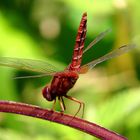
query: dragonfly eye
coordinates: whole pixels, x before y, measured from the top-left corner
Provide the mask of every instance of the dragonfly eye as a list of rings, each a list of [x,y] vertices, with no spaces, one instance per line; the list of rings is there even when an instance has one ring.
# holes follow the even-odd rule
[[[50,92],[50,88],[51,87],[47,86],[42,90],[43,97],[49,101],[53,101],[54,99],[54,97],[53,99]]]

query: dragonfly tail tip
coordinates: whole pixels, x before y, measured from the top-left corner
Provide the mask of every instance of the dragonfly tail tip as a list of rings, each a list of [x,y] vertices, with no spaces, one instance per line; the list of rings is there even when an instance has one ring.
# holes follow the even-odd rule
[[[87,16],[87,12],[84,12],[83,15],[83,17]]]

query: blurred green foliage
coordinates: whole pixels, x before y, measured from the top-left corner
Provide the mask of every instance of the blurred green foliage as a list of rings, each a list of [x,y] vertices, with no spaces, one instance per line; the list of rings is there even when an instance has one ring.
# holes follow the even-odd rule
[[[88,14],[87,36],[85,46],[86,46],[101,32],[111,27],[112,32],[105,37],[102,41],[97,44],[89,51],[84,55],[83,62],[84,63],[88,62],[108,52],[112,49],[119,46],[133,42],[139,46],[140,21],[139,20],[140,15],[139,13],[140,5],[138,1],[134,0],[110,0],[106,1],[100,0],[87,0],[83,1],[63,0],[33,0],[29,1],[25,0],[7,0],[3,1],[0,1],[0,56],[40,59],[46,60],[55,66],[63,70],[70,62],[76,35],[82,13],[86,11]],[[84,101],[86,105],[85,116],[84,118],[101,125],[107,128],[115,131],[127,137],[132,140],[139,140],[140,136],[140,82],[140,49],[138,47],[129,53],[99,65],[92,71],[85,75],[81,75],[75,86],[68,94],[80,100]],[[32,139],[37,140],[46,140],[67,139],[72,140],[77,139],[96,140],[93,137],[68,127],[41,120],[28,117],[8,114],[4,113],[0,113],[0,140],[21,140],[25,139],[28,140]],[[52,103],[45,101],[41,94],[41,90],[44,85],[50,81],[50,77],[15,80],[11,79],[14,77],[26,75],[32,75],[32,73],[8,68],[0,67],[0,100],[10,100],[23,102],[38,105],[46,108],[51,108]],[[66,100],[67,112],[65,113],[74,114],[78,106],[72,102]],[[59,105],[55,108],[59,111]]]

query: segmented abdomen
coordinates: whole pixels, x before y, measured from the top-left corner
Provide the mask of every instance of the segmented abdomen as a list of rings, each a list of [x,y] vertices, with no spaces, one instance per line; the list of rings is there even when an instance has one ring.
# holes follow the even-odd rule
[[[86,31],[87,16],[87,13],[84,13],[82,17],[78,31],[78,33],[76,37],[76,45],[75,43],[72,59],[72,61],[68,68],[70,71],[79,71],[80,69],[82,58],[84,45],[86,33],[87,29]]]

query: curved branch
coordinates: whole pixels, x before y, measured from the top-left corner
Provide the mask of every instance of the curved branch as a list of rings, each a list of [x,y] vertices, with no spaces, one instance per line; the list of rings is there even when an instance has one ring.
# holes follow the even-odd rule
[[[80,130],[96,137],[102,140],[126,140],[128,139],[118,134],[104,128],[98,125],[87,121],[79,118],[68,115],[63,114],[59,112],[51,111],[46,109],[40,108],[40,107],[27,104],[15,102],[9,101],[0,101],[0,112],[4,112],[11,113],[19,114],[23,115],[30,116],[37,118],[41,118],[42,119],[47,120],[61,124],[69,126],[76,129]]]

